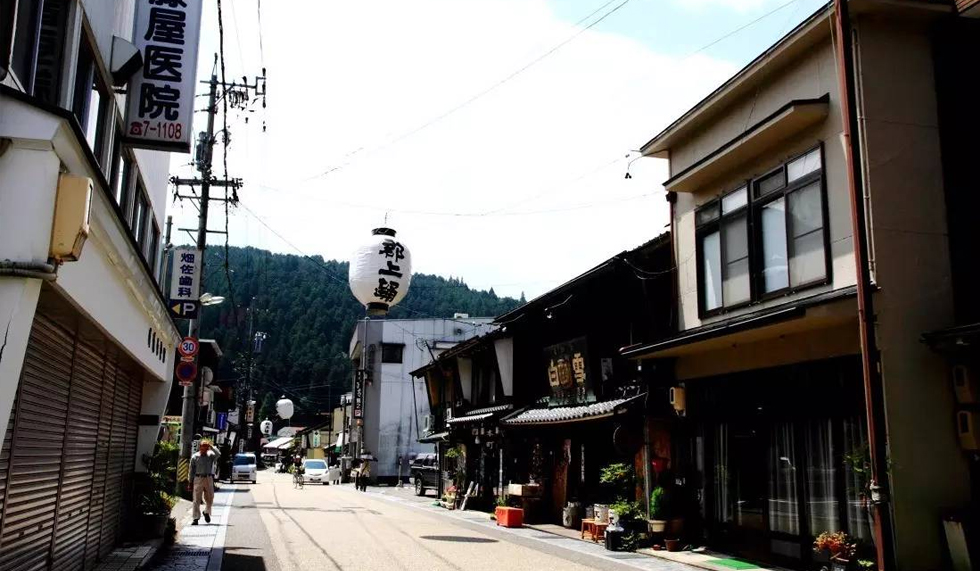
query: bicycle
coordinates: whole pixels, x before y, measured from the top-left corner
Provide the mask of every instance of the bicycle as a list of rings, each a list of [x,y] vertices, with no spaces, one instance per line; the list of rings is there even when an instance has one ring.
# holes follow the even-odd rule
[[[298,470],[293,472],[293,483],[295,488],[303,489],[304,485],[304,477],[302,473]]]

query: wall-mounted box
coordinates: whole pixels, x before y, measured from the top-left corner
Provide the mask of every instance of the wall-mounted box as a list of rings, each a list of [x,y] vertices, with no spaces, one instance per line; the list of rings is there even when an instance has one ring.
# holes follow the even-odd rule
[[[90,212],[93,187],[92,179],[68,174],[61,174],[59,178],[54,213],[49,256],[60,261],[75,261],[79,259],[85,242],[89,233]]]

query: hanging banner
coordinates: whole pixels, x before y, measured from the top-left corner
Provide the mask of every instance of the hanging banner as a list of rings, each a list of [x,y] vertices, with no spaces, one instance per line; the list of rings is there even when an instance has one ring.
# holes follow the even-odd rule
[[[174,318],[187,319],[197,319],[200,308],[200,278],[202,257],[200,250],[188,248],[178,248],[173,251],[172,260],[172,271],[169,308]]]
[[[363,419],[364,384],[364,375],[362,370],[358,370],[355,375],[352,411],[352,419]]]
[[[143,148],[189,153],[191,147],[198,51],[203,0],[135,0],[134,44],[142,55],[143,67],[131,77],[128,86],[126,125],[124,139],[127,144]]]

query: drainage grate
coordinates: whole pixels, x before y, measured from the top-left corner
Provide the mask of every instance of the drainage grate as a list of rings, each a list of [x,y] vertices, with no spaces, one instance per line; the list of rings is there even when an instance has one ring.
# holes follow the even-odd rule
[[[197,557],[210,556],[211,552],[210,550],[174,550],[167,554],[168,557]]]
[[[640,554],[628,553],[622,553],[618,554],[606,554],[606,556],[611,558],[623,560],[638,559],[647,559],[648,557]]]

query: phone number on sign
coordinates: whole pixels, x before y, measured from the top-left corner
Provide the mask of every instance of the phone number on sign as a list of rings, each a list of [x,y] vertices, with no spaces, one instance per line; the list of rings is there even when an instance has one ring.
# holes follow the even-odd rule
[[[152,135],[160,138],[169,139],[182,139],[182,123],[165,122],[135,121],[130,124],[129,133],[130,136],[148,136]]]

